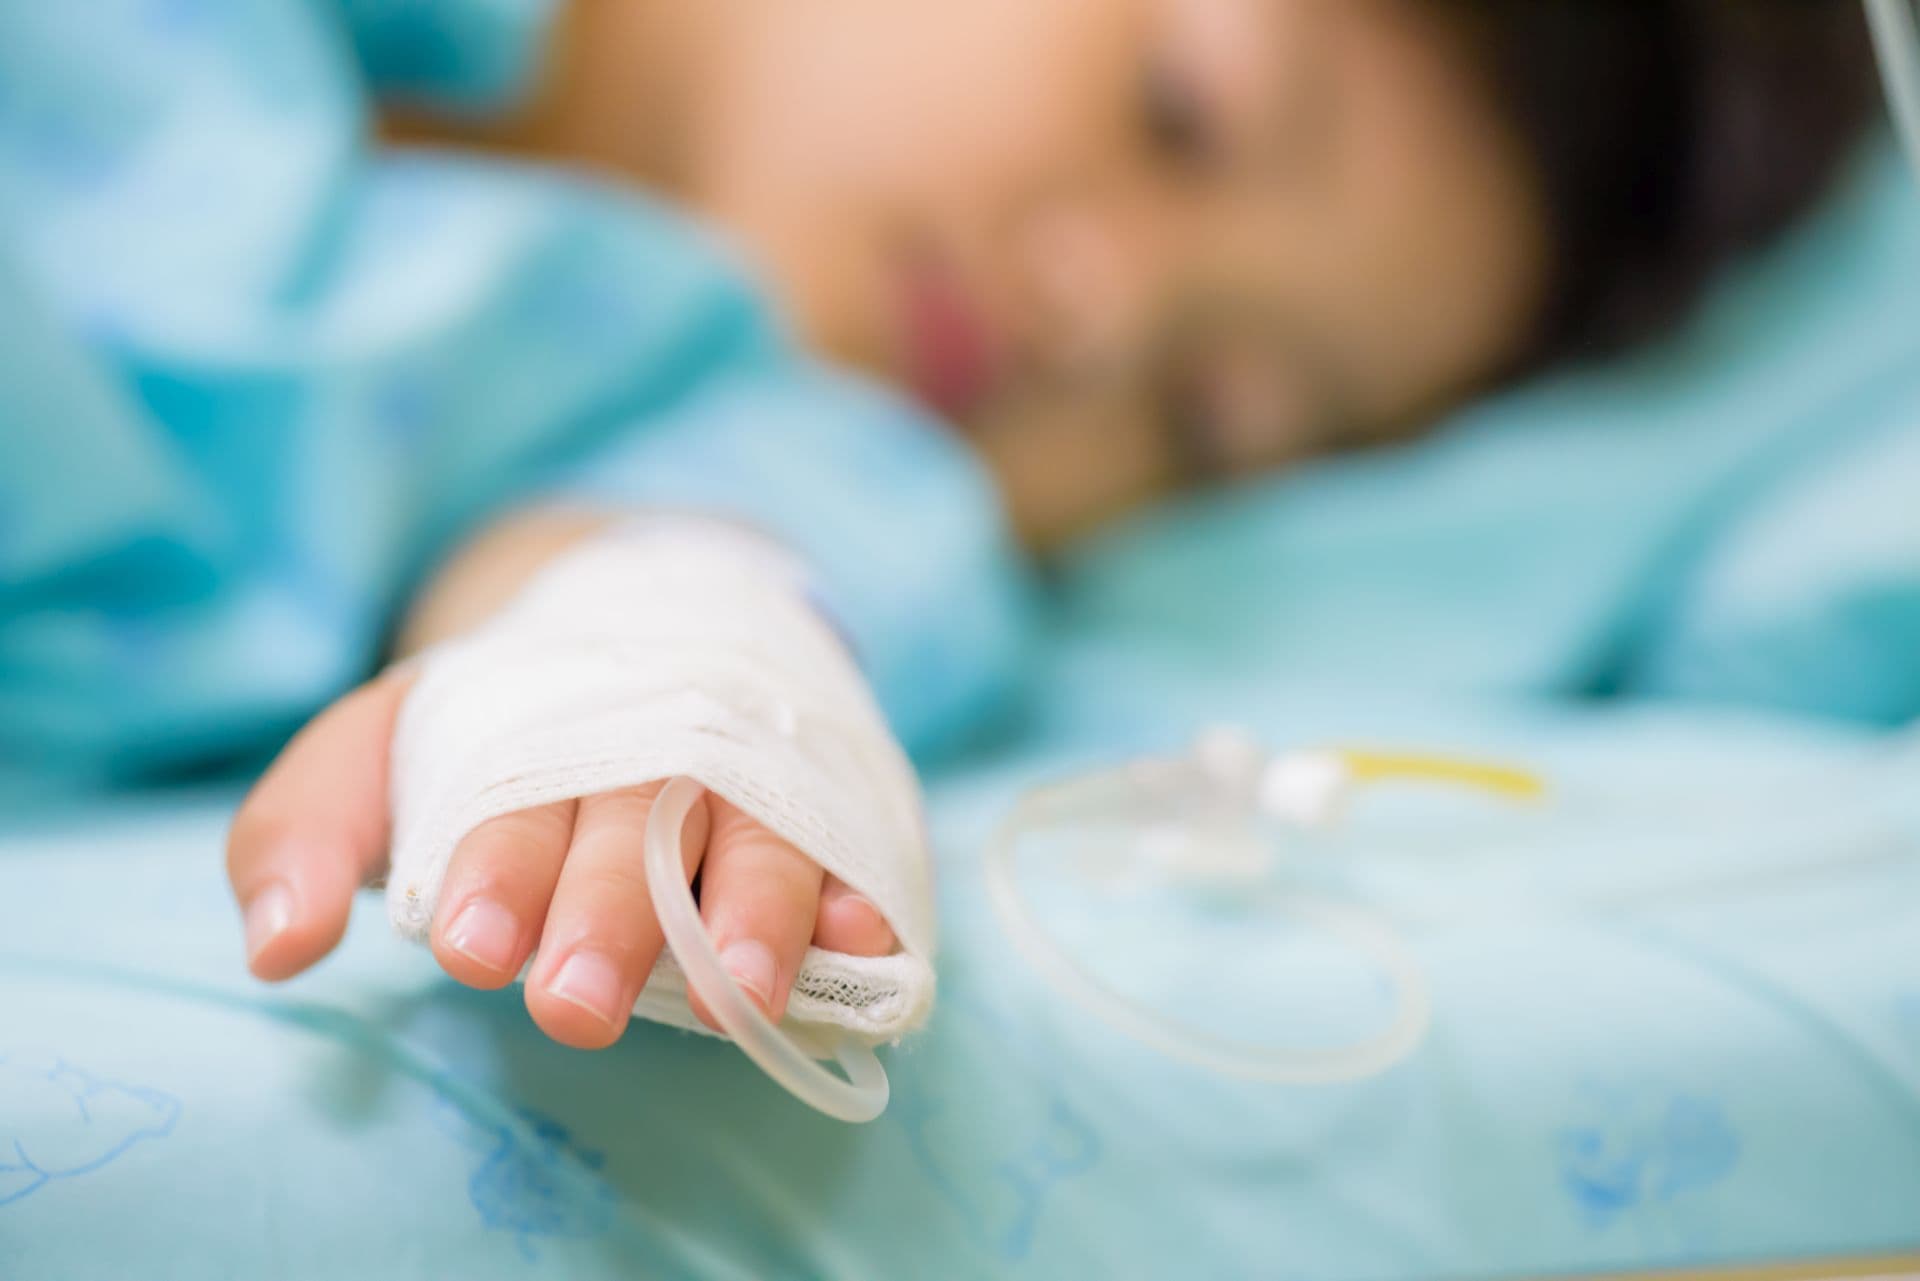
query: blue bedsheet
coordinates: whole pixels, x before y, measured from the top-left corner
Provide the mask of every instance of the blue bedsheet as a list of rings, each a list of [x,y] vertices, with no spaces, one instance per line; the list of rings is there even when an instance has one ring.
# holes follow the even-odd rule
[[[1920,1247],[1920,758],[1920,742],[1764,720],[1627,713],[1487,715],[1434,705],[1364,717],[1366,733],[1488,750],[1543,766],[1558,784],[1557,804],[1531,817],[1477,809],[1363,808],[1351,831],[1359,898],[1444,909],[1409,937],[1435,983],[1436,1023],[1412,1058],[1372,1081],[1319,1089],[1236,1083],[1163,1058],[1114,1034],[1048,990],[1007,948],[981,890],[978,843],[1017,785],[1088,757],[1084,738],[944,777],[933,790],[946,933],[941,1002],[931,1030],[888,1055],[896,1098],[873,1126],[845,1128],[797,1106],[728,1045],[650,1025],[598,1056],[545,1043],[511,993],[469,993],[391,937],[368,900],[342,954],[284,990],[246,980],[217,858],[226,798],[175,799],[12,835],[0,849],[0,1277],[408,1276],[1173,1276],[1365,1278],[1522,1274]],[[1312,739],[1354,722],[1278,694],[1241,707],[1276,736]],[[1267,1002],[1273,975],[1252,975],[1210,995]],[[1316,980],[1368,1000],[1367,976],[1321,967]]]

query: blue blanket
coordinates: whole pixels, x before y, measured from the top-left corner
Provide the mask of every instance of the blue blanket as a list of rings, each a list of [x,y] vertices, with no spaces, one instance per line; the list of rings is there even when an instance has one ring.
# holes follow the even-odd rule
[[[1348,896],[1405,913],[1407,935],[1435,990],[1435,1023],[1414,1055],[1377,1079],[1322,1089],[1244,1083],[1180,1064],[1119,1036],[1046,987],[1009,949],[983,896],[978,844],[1018,786],[1086,754],[1037,752],[947,777],[933,790],[945,933],[941,1001],[931,1030],[886,1055],[896,1096],[878,1123],[845,1128],[793,1103],[728,1044],[648,1025],[597,1056],[545,1043],[511,992],[471,993],[389,936],[370,898],[340,955],[283,991],[248,982],[218,867],[224,800],[167,800],[17,835],[0,848],[0,1275],[17,1278],[406,1275],[497,1277],[1283,1276],[1353,1278],[1533,1274],[1920,1247],[1920,742],[1748,718],[1468,716],[1431,706],[1419,717],[1369,727],[1398,741],[1462,743],[1532,763],[1555,779],[1557,800],[1539,815],[1384,805],[1354,815]],[[1381,1003],[1368,970],[1340,956],[1254,974],[1212,973],[1204,931],[1181,941],[1193,963],[1166,976],[1220,1003],[1270,1011]],[[1313,739],[1334,725],[1300,704],[1281,709],[1287,731]]]

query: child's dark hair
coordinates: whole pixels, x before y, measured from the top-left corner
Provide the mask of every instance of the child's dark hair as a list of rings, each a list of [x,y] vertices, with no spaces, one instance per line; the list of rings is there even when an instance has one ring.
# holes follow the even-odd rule
[[[1553,240],[1554,267],[1547,306],[1526,363],[1532,366],[1614,351],[1656,334],[1683,315],[1717,267],[1772,237],[1822,196],[1879,102],[1879,85],[1858,0],[1443,0],[1463,21],[1499,102],[1514,122],[1542,183]]]

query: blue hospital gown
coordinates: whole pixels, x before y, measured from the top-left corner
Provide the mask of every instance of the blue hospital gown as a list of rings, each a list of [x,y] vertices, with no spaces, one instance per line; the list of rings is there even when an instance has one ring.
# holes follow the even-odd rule
[[[86,5],[0,0],[0,789],[145,778],[261,756],[321,705],[375,669],[398,611],[440,556],[499,512],[547,499],[697,509],[755,522],[803,553],[910,747],[934,748],[992,703],[1020,644],[1023,589],[990,489],[958,443],[886,395],[802,357],[720,243],[637,193],[558,173],[445,154],[380,152],[367,141],[374,96],[392,90],[474,111],[509,99],[527,77],[550,6],[534,0],[94,0]]]

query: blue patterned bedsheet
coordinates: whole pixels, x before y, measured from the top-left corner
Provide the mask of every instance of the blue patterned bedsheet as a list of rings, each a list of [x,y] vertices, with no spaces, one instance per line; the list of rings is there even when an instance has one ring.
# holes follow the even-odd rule
[[[245,978],[218,862],[226,796],[130,804],[12,834],[0,846],[0,1277],[186,1276],[1160,1276],[1406,1278],[1578,1271],[1920,1247],[1920,775],[1912,742],[1765,722],[1595,712],[1479,719],[1347,716],[1360,729],[1496,751],[1544,766],[1560,785],[1558,804],[1532,817],[1387,804],[1355,816],[1356,895],[1451,908],[1409,935],[1435,986],[1436,1023],[1412,1058],[1374,1080],[1318,1089],[1217,1079],[1122,1039],[1048,990],[1003,943],[978,877],[978,843],[1019,784],[1088,756],[1085,739],[945,776],[933,789],[946,928],[941,1003],[931,1030],[888,1055],[896,1098],[876,1124],[846,1128],[795,1105],[728,1045],[651,1026],[594,1056],[545,1043],[510,993],[470,993],[390,937],[369,899],[342,953],[292,986],[268,990]],[[1257,999],[1265,975],[1224,975],[1224,996]],[[1310,736],[1316,717],[1294,704],[1287,722]]]

